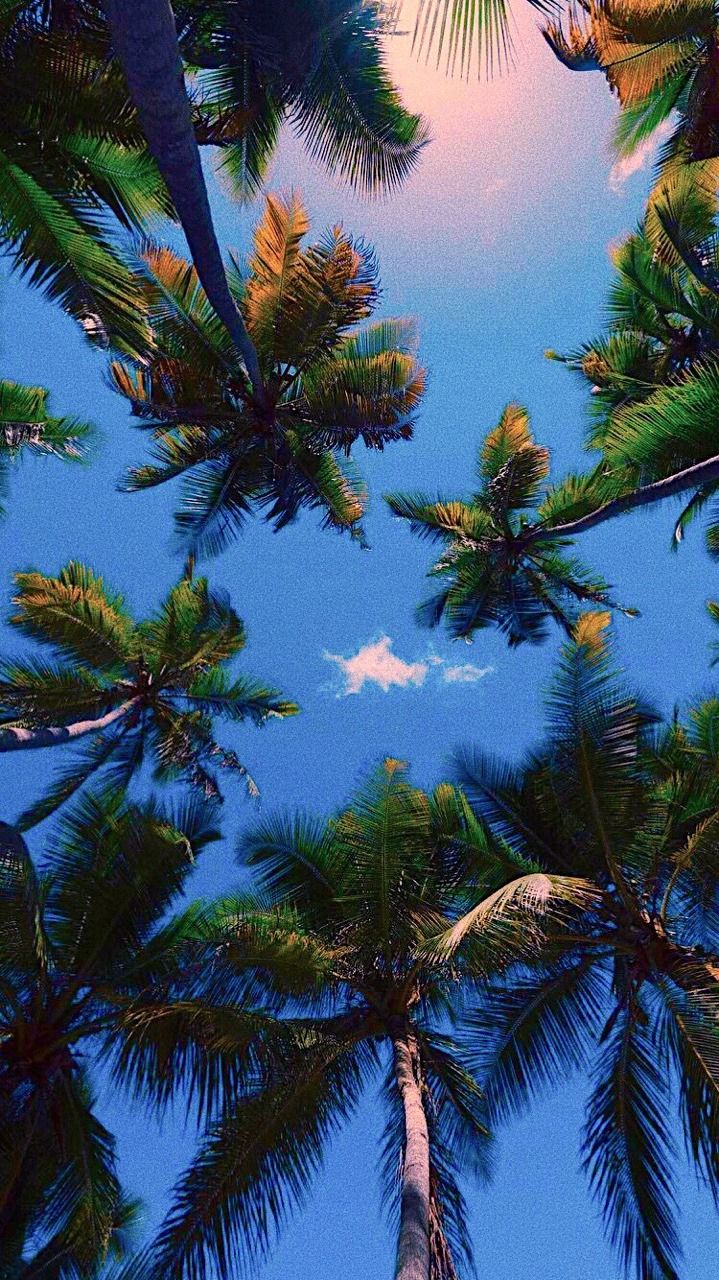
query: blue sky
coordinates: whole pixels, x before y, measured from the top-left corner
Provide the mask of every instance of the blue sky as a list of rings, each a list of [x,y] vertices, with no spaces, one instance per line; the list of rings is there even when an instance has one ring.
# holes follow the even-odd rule
[[[456,82],[412,61],[406,39],[394,38],[390,54],[409,105],[428,114],[434,137],[415,176],[390,200],[362,201],[309,162],[294,138],[283,139],[269,185],[303,192],[316,230],[338,221],[375,243],[382,271],[384,312],[417,316],[429,384],[414,443],[394,445],[384,455],[358,455],[372,493],[368,550],[319,530],[311,516],[276,536],[258,521],[234,547],[207,566],[211,581],[228,589],[250,632],[243,666],[298,700],[304,711],[295,721],[226,735],[261,785],[263,810],[300,805],[323,813],[340,805],[366,767],[386,753],[408,759],[420,785],[441,780],[453,745],[473,741],[498,754],[518,755],[540,731],[542,697],[559,641],[512,652],[491,632],[468,647],[416,628],[412,616],[432,554],[383,508],[381,493],[403,487],[458,494],[471,488],[475,448],[510,398],[528,404],[539,439],[552,447],[558,471],[581,462],[584,392],[562,367],[544,360],[544,348],[572,348],[598,331],[610,268],[608,247],[637,220],[651,174],[648,165],[629,175],[613,170],[609,141],[614,106],[601,79],[569,74],[551,59],[528,14],[518,11],[517,70],[492,85]],[[139,613],[154,606],[181,569],[170,548],[171,491],[124,496],[113,487],[125,467],[143,456],[144,440],[103,380],[103,359],[84,346],[68,320],[13,278],[0,293],[3,376],[50,387],[55,410],[93,419],[101,435],[91,467],[71,471],[49,463],[26,464],[16,473],[2,539],[1,612],[6,615],[13,569],[34,566],[53,573],[71,556],[91,562]],[[490,1190],[468,1189],[479,1275],[498,1280],[607,1280],[617,1272],[577,1165],[584,1081],[578,1080],[498,1137],[497,1174]],[[621,653],[632,678],[667,711],[713,686],[704,601],[719,589],[697,532],[677,557],[669,554],[671,510],[626,518],[583,539],[582,553],[614,583],[619,599],[642,610],[640,620],[618,622]],[[288,1228],[262,1280],[333,1280],[339,1269],[353,1280],[390,1280],[394,1248],[381,1216],[375,1166],[381,1114],[370,1098],[332,1149],[307,1211]],[[192,1139],[176,1116],[160,1128],[105,1088],[103,1111],[118,1133],[124,1176],[146,1202],[148,1228],[159,1220],[172,1180],[192,1151]],[[687,1175],[683,1187],[684,1280],[707,1280],[715,1274],[719,1232],[712,1212]],[[257,815],[238,788],[229,794],[223,816],[226,840],[206,855],[192,885],[199,895],[219,892],[238,879],[232,853],[237,833]],[[4,757],[0,770],[0,812],[11,817],[39,788],[59,758],[46,752]],[[256,210],[238,209],[213,182],[213,203],[223,244],[244,248]],[[5,652],[20,646],[6,629]]]

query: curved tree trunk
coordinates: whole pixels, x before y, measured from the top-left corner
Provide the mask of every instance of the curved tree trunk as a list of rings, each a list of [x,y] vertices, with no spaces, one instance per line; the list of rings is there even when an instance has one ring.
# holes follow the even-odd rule
[[[404,1110],[405,1134],[402,1174],[400,1226],[395,1277],[399,1280],[430,1280],[430,1161],[428,1128],[419,1076],[416,1044],[411,1034],[404,1030],[393,1036],[393,1043],[395,1075]]]
[[[64,726],[40,726],[32,728],[0,726],[0,753],[15,750],[41,748],[76,740],[86,735],[104,730],[128,714],[139,702],[139,697],[133,697],[99,718],[80,721]]]
[[[231,295],[213,222],[187,95],[173,12],[169,0],[103,0],[103,7],[111,32],[113,45],[124,71],[130,93],[151,151],[168,188],[187,239],[194,265],[211,305],[226,326],[247,371],[258,408],[266,407],[266,396],[256,352],[239,311]]]
[[[516,539],[520,546],[525,546],[547,539],[562,537],[573,537],[623,513],[659,502],[688,490],[719,481],[719,454],[670,476],[641,487],[608,502],[594,511],[572,521],[552,526],[538,525],[529,528]]]

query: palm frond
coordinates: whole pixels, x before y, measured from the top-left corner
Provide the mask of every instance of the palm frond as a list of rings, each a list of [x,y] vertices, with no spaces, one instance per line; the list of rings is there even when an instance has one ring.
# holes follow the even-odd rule
[[[494,1122],[502,1123],[522,1113],[545,1092],[563,1085],[571,1074],[590,1065],[602,1022],[606,984],[592,954],[589,958],[572,959],[522,976],[517,974],[508,985],[490,987],[467,1017],[461,1034],[471,1072],[485,1089],[488,1111]]]
[[[17,593],[13,600],[16,611],[11,618],[12,624],[25,634],[56,649],[60,653],[91,667],[113,671],[135,654],[135,639],[131,620],[124,610],[120,596],[110,596],[105,589],[103,581],[84,565],[70,561],[56,578],[32,571],[15,574]]]
[[[363,1087],[374,1069],[374,1054],[370,1046],[320,1037],[287,1056],[284,1072],[250,1090],[210,1130],[202,1149],[176,1188],[173,1205],[156,1241],[156,1265],[172,1280],[193,1276],[205,1280],[213,1267],[248,1275],[265,1255],[292,1211],[305,1202],[312,1176],[320,1169],[327,1145],[357,1107]]]
[[[675,1203],[671,1176],[675,1153],[668,1122],[672,1113],[669,1074],[646,1014],[632,1003],[622,1008],[606,1039],[604,1049],[595,1069],[594,1091],[590,1101],[583,1141],[584,1164],[592,1189],[602,1209],[608,1235],[627,1272],[642,1280],[679,1280],[679,1249],[675,1221]]]

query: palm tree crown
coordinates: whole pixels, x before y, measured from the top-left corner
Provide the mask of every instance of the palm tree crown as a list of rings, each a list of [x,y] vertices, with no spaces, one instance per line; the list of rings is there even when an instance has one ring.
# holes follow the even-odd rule
[[[22,829],[41,821],[100,771],[124,787],[148,756],[153,761],[157,780],[182,778],[209,796],[219,796],[216,768],[230,769],[244,777],[252,794],[257,790],[236,754],[216,743],[212,728],[217,717],[235,723],[248,719],[257,724],[296,713],[297,708],[277,693],[244,677],[231,678],[226,667],[244,645],[244,626],[223,594],[211,592],[205,579],[182,579],[170,592],[156,615],[136,624],[125,610],[121,597],[109,593],[101,579],[85,566],[70,562],[56,578],[34,572],[18,573],[12,625],[51,651],[52,660],[11,659],[4,662],[0,679],[0,751],[57,745],[91,736],[91,741],[40,801],[26,810],[19,821]]]
[[[414,168],[428,136],[422,117],[407,112],[386,70],[381,41],[386,25],[380,3],[358,4],[353,0],[302,0],[290,9],[280,0],[209,3],[185,0],[177,6],[178,34],[185,61],[197,69],[193,111],[198,142],[223,148],[222,169],[240,196],[259,192],[283,121],[287,119],[306,145],[310,154],[363,192],[389,191],[400,184]]]
[[[336,228],[317,243],[302,247],[309,223],[299,199],[270,197],[256,232],[246,280],[234,259],[230,267],[230,284],[258,354],[267,399],[258,406],[226,331],[211,309],[191,266],[168,251],[149,248],[144,257],[145,286],[157,353],[147,362],[133,366],[116,361],[111,370],[114,384],[154,436],[156,461],[132,471],[126,485],[137,490],[184,475],[182,503],[175,520],[182,544],[200,554],[216,554],[241,529],[250,510],[261,508],[278,529],[293,519],[302,507],[321,509],[325,525],[359,535],[365,496],[363,484],[341,459],[358,440],[379,450],[389,441],[412,438],[412,419],[423,389],[423,375],[414,355],[413,325],[404,320],[381,320],[358,330],[357,325],[375,310],[379,295],[375,258],[367,247]]]
[[[197,855],[215,835],[208,805],[188,804],[173,813],[151,804],[129,808],[117,792],[85,799],[60,826],[37,870],[19,833],[0,823],[0,1250],[3,1276],[10,1280],[31,1280],[31,1276],[94,1277],[105,1260],[121,1251],[132,1208],[118,1183],[114,1140],[96,1115],[87,1052],[102,1049],[113,1059],[118,1077],[135,1089],[133,1045],[137,998],[153,992],[155,1020],[170,1012],[158,995],[177,970],[178,956],[195,925],[192,909],[168,919],[167,912],[176,904]]]
[[[527,411],[514,403],[506,407],[496,428],[486,437],[479,454],[477,471],[480,487],[468,500],[434,499],[424,494],[393,494],[386,498],[393,515],[408,521],[413,533],[443,544],[442,554],[429,573],[441,583],[440,591],[419,606],[418,619],[431,627],[445,620],[452,636],[469,638],[477,630],[494,624],[506,633],[511,646],[544,638],[547,619],[557,621],[566,630],[571,630],[578,602],[608,603],[607,584],[588,573],[578,561],[563,554],[567,541],[550,533],[532,545],[524,542],[530,529],[555,523],[577,505],[558,501],[551,490],[540,502],[540,489],[549,472],[549,451],[533,441]],[[609,494],[606,484],[601,496]]]
[[[467,984],[536,945],[538,917],[583,902],[589,887],[571,877],[536,875],[533,865],[489,837],[459,791],[445,784],[428,795],[410,784],[404,764],[388,758],[344,811],[326,824],[304,819],[267,821],[243,840],[243,851],[258,877],[258,897],[222,901],[214,916],[218,964],[245,975],[255,993],[264,988],[288,1035],[284,1067],[275,1059],[271,1074],[248,1074],[238,1095],[229,1101],[176,1190],[174,1204],[156,1242],[156,1273],[165,1277],[206,1277],[213,1259],[221,1272],[255,1267],[291,1208],[302,1203],[331,1135],[352,1115],[369,1083],[379,1075],[388,1112],[382,1162],[391,1212],[400,1211],[396,1275],[403,1280],[453,1280],[471,1255],[458,1176],[486,1171],[487,1141],[481,1090],[465,1066],[452,1026]]]
[[[697,710],[690,733],[676,725],[657,731],[655,715],[617,681],[606,637],[607,614],[585,615],[565,649],[549,700],[550,722],[546,741],[518,768],[499,763],[470,750],[460,758],[459,776],[477,816],[519,856],[536,859],[548,870],[579,875],[595,883],[601,895],[570,929],[546,940],[543,963],[530,964],[486,999],[484,1008],[469,1019],[472,1067],[486,1083],[493,1118],[511,1116],[548,1085],[560,1083],[579,1065],[590,1070],[593,1083],[583,1138],[584,1165],[604,1214],[608,1233],[627,1272],[643,1280],[676,1280],[681,1272],[674,1192],[677,1161],[676,1120],[715,1198],[719,1190],[719,1058],[716,1029],[719,1012],[719,903],[716,878],[719,784],[715,753],[705,751],[717,718],[716,702]]]

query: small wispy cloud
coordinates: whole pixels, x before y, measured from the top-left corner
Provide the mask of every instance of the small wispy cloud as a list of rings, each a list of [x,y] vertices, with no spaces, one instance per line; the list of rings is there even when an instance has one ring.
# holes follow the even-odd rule
[[[460,665],[450,666],[445,666],[442,673],[444,683],[476,683],[495,670],[492,666],[479,667],[471,663],[465,663]]]
[[[327,652],[323,655],[326,660],[336,663],[343,675],[345,683],[340,695],[358,694],[367,683],[376,684],[386,693],[392,686],[405,687],[412,685],[419,687],[424,683],[429,669],[428,662],[405,662],[392,652],[392,639],[384,635],[375,642],[364,645],[352,656],[348,658]]]
[[[486,197],[496,195],[507,187],[508,181],[506,178],[498,176],[489,182],[482,190],[482,195]]]
[[[443,658],[433,652],[424,659],[406,662],[393,651],[393,640],[384,633],[381,637],[360,647],[357,652],[349,657],[324,651],[323,658],[338,667],[343,679],[342,687],[337,691],[338,698],[360,693],[367,685],[376,685],[386,693],[392,688],[421,688],[431,673],[435,672],[443,683],[452,684],[464,683],[474,684],[493,671],[493,667],[479,667],[471,663],[451,665]]]
[[[622,193],[626,181],[636,173],[648,167],[653,160],[660,144],[672,131],[672,124],[668,120],[661,123],[648,138],[639,144],[631,154],[616,161],[610,171],[608,181],[609,188],[616,194]]]

